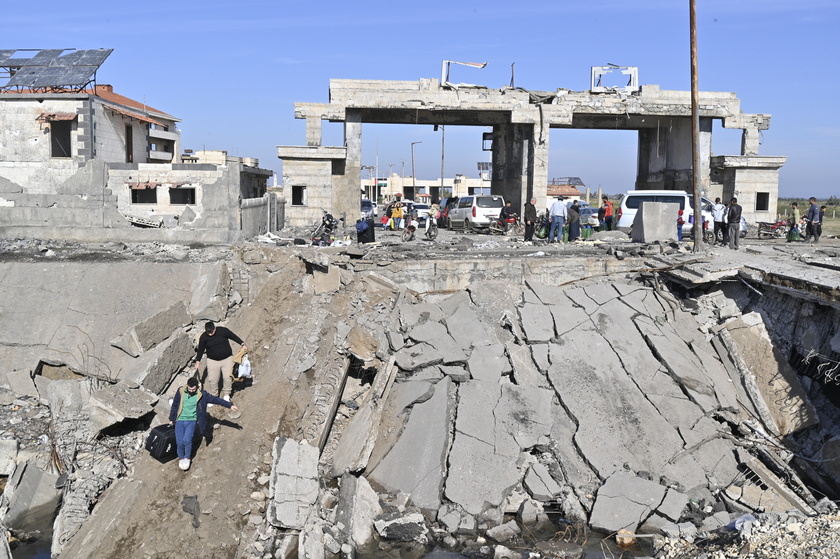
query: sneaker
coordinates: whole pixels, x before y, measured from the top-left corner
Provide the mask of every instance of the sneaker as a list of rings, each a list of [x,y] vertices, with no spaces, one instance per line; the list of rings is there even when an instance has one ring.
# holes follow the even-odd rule
[[[189,469],[190,463],[190,459],[180,459],[178,464],[180,469],[185,471]]]
[[[216,405],[212,403],[209,403],[207,406],[208,410],[210,408],[212,408]]]
[[[222,399],[228,402],[232,401],[231,400],[230,396],[228,395],[224,395]]]

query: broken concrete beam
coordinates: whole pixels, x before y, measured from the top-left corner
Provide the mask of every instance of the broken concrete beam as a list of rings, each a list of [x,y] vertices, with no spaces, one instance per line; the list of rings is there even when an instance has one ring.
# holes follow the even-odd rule
[[[363,547],[372,541],[374,534],[374,519],[382,514],[382,508],[379,503],[378,496],[364,477],[356,477],[350,474],[346,474],[341,477],[336,520],[337,524],[343,525],[342,532],[347,540],[355,548]]]
[[[375,378],[365,398],[360,405],[359,409],[343,430],[338,443],[333,453],[333,463],[332,476],[338,477],[348,472],[361,472],[366,468],[378,436],[379,428],[382,423],[382,412],[395,378],[394,358],[392,356],[389,362]]]
[[[121,382],[114,385],[108,385],[92,393],[83,407],[84,411],[88,413],[94,427],[100,432],[109,427],[128,419],[138,419],[153,411],[153,406],[158,402],[158,396],[136,385],[132,386],[125,382]]]
[[[332,357],[330,362],[323,364],[320,374],[316,377],[318,381],[311,388],[311,400],[298,424],[297,435],[300,440],[312,441],[321,452],[325,445],[338,409],[347,379],[349,357],[339,355]]]
[[[740,450],[737,453],[738,457],[747,468],[758,476],[767,487],[775,492],[783,499],[789,502],[790,506],[785,508],[784,510],[795,508],[807,515],[812,515],[816,514],[814,510],[793,491],[789,488],[787,484],[783,481],[771,471],[760,461],[755,458],[747,452]]]
[[[640,478],[629,472],[616,472],[608,478],[604,484],[598,491],[590,519],[590,524],[593,529],[611,534],[623,529],[636,532],[638,528],[659,506],[662,502],[666,492],[666,488],[653,482]]]
[[[278,527],[296,529],[303,529],[312,507],[317,500],[319,488],[318,473],[319,448],[278,436],[275,440],[272,452],[273,461],[270,480],[269,501],[266,515],[269,523]]]
[[[166,339],[179,328],[191,323],[191,318],[183,301],[178,301],[169,308],[138,324],[117,338],[110,341],[111,345],[124,351],[133,357],[137,357],[144,352]]]
[[[368,475],[368,480],[392,493],[400,491],[409,494],[411,503],[424,511],[429,511],[433,515],[440,507],[442,490],[446,468],[446,454],[450,444],[449,426],[452,415],[455,389],[451,380],[447,377],[434,384],[434,395],[426,401],[413,406],[407,422],[398,440],[386,455]]]

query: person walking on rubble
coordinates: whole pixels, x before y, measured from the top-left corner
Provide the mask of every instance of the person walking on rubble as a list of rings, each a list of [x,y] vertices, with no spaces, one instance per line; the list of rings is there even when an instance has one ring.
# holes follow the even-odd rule
[[[219,393],[225,401],[230,401],[231,386],[234,361],[233,353],[229,341],[232,340],[240,345],[247,352],[247,345],[235,334],[230,330],[224,327],[217,327],[211,320],[205,324],[205,332],[200,336],[195,361],[196,372],[200,371],[200,361],[206,350],[207,356],[207,373],[206,384],[209,393],[215,396]]]
[[[180,469],[185,471],[189,469],[191,464],[192,446],[196,425],[198,425],[199,433],[203,435],[207,426],[207,407],[211,404],[218,404],[234,411],[238,411],[237,407],[229,401],[216,397],[201,389],[197,378],[194,376],[189,378],[186,385],[179,388],[174,397],[169,416],[170,422],[175,428],[177,451]]]
[[[524,205],[523,218],[525,225],[524,242],[532,242],[536,224],[537,217],[536,202],[536,198],[531,198],[529,202]]]
[[[729,249],[739,250],[741,216],[742,214],[742,207],[737,202],[737,198],[733,197],[730,202],[727,219],[729,230]]]

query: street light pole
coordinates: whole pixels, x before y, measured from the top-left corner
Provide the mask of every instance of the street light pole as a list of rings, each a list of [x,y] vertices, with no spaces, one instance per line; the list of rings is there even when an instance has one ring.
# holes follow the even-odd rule
[[[415,195],[416,187],[415,161],[414,156],[414,148],[415,144],[421,143],[423,141],[411,142],[411,160],[412,182],[412,197],[416,196]]]

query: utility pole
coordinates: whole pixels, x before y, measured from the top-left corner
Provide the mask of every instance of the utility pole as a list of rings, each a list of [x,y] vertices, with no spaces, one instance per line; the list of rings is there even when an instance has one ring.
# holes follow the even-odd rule
[[[445,166],[445,126],[441,124],[441,170],[440,187],[440,191],[443,191],[444,184]]]
[[[701,173],[699,146],[699,97],[696,22],[696,0],[689,0],[690,16],[690,41],[691,63],[691,102],[692,124],[692,149],[693,171],[693,194],[694,206],[693,210],[694,218],[693,230],[694,238],[694,252],[700,252],[704,251],[703,242],[703,229],[702,202],[700,197],[702,180]]]

